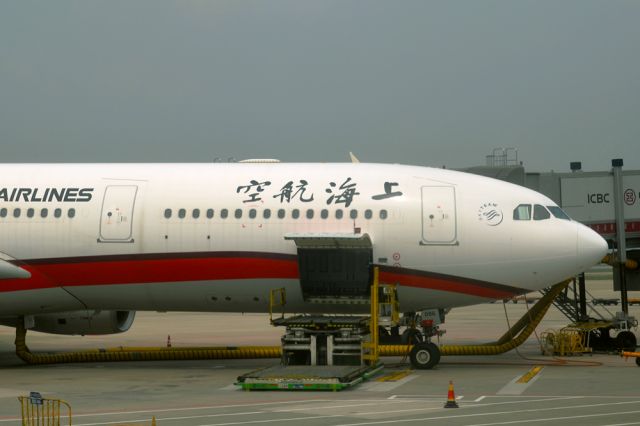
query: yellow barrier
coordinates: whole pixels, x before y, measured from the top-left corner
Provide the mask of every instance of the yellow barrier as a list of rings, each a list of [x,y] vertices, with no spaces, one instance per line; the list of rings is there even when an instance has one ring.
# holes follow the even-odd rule
[[[45,425],[58,426],[62,425],[61,419],[68,419],[68,425],[72,425],[72,414],[70,405],[63,400],[42,398],[40,394],[32,391],[29,397],[24,396],[18,397],[21,404],[22,422],[22,426],[36,426]],[[66,416],[61,413],[62,408],[66,408]]]

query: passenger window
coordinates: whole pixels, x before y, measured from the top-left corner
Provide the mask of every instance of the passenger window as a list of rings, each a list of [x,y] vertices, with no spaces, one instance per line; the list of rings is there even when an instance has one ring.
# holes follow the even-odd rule
[[[183,209],[179,209],[178,213],[178,217],[181,219],[184,219],[186,216],[186,209],[182,208]]]
[[[40,214],[41,218],[46,218],[48,215],[48,209],[46,208],[42,208]]]
[[[297,209],[293,209],[291,215],[293,219],[298,219],[300,214],[299,210]]]
[[[356,209],[352,209],[350,212],[350,218],[352,219],[356,219],[358,216],[358,211]]]
[[[309,209],[306,211],[306,215],[307,219],[313,219],[314,215],[314,211],[313,209]]]
[[[76,214],[76,212],[75,208],[70,208],[68,211],[68,217],[70,218],[74,218]]]
[[[531,205],[527,204],[522,204],[520,205],[514,209],[513,214],[513,219],[516,220],[531,220]]]
[[[60,218],[62,215],[62,209],[58,208],[57,207],[54,211],[54,217],[56,218]]]
[[[238,219],[242,218],[243,213],[242,209],[236,209],[234,215],[236,219]]]
[[[368,209],[366,211],[365,209],[364,215],[365,219],[371,219],[372,217],[372,210]]]
[[[255,209],[250,209],[249,212],[249,218],[253,219],[256,218],[257,214],[257,210]]]
[[[222,219],[226,219],[228,216],[228,209],[222,209],[220,213],[220,215]]]
[[[385,209],[381,210],[380,209],[379,218],[383,220],[387,219],[388,215],[388,214],[387,210],[383,210]]]
[[[265,209],[263,212],[263,218],[265,219],[269,219],[271,216],[271,210],[269,209]]]
[[[166,219],[170,219],[172,215],[172,210],[168,208],[164,210],[164,216]]]
[[[29,208],[27,211],[27,217],[29,218],[33,218],[34,214],[34,210],[33,208]]]
[[[208,219],[212,219],[214,216],[214,210],[212,209],[208,209],[206,215]]]
[[[571,220],[567,213],[563,211],[560,207],[556,206],[547,206],[547,208],[551,213],[553,216],[559,219],[567,220]]]
[[[277,215],[279,219],[281,219],[285,218],[286,213],[284,209],[279,209]]]
[[[16,218],[19,218],[21,214],[21,209],[19,208],[15,208],[13,212],[13,216]]]
[[[342,219],[343,217],[343,210],[341,209],[337,209],[335,213],[335,218],[338,219]]]
[[[0,217],[4,218],[5,217],[7,216],[7,210],[6,208],[2,208],[1,210],[0,208]]]
[[[550,218],[550,214],[549,212],[544,206],[540,205],[534,205],[534,220],[545,220]]]
[[[198,209],[194,209],[192,212],[192,216],[194,219],[198,219],[200,216],[200,210]]]
[[[327,209],[322,209],[321,212],[321,218],[323,219],[327,219],[329,215],[329,213]]]

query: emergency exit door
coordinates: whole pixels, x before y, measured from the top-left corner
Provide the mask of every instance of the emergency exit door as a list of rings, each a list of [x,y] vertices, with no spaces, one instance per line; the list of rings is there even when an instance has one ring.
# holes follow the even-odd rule
[[[457,224],[456,211],[455,188],[452,186],[422,186],[422,245],[454,245],[458,243],[457,238]]]
[[[106,188],[103,201],[98,242],[134,242],[133,235],[133,220],[136,196],[139,188],[135,185],[113,185]]]

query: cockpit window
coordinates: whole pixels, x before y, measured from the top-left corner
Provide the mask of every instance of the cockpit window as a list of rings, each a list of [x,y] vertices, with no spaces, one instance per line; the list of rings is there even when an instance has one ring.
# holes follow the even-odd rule
[[[560,207],[556,206],[547,206],[548,209],[555,218],[566,220],[571,220],[571,219],[567,214],[567,213],[563,211]]]
[[[513,219],[516,220],[531,220],[531,205],[527,204],[521,204],[514,209],[513,214]]]
[[[534,220],[544,220],[549,219],[551,215],[550,214],[549,212],[544,206],[540,205],[534,205]]]

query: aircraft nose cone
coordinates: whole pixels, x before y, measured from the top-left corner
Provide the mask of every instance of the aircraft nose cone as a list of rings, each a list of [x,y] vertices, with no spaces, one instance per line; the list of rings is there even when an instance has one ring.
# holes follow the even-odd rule
[[[597,264],[604,258],[608,251],[608,244],[599,234],[586,226],[579,224],[578,226],[577,241],[577,253],[581,267],[588,268]]]

